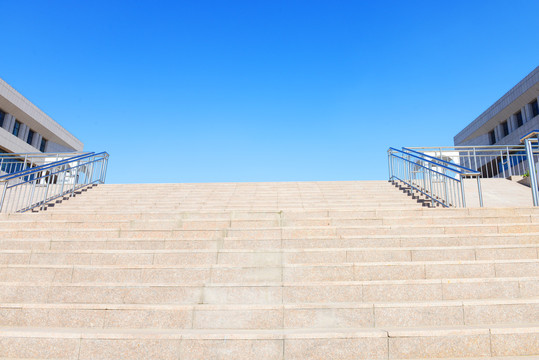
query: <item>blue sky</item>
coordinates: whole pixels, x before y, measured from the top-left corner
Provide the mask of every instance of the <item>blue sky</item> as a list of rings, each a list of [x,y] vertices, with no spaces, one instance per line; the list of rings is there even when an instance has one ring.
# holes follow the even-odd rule
[[[333,180],[385,179],[387,175],[387,147],[453,145],[453,136],[539,64],[539,1],[291,1],[98,1],[0,1],[2,15],[0,76],[86,144],[85,150],[108,151],[111,156],[107,181],[113,183]]]

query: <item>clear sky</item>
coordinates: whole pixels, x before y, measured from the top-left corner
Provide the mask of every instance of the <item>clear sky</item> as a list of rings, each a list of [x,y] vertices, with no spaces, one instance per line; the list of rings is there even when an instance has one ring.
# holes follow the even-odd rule
[[[83,142],[86,150],[110,152],[108,183],[333,180],[387,179],[387,147],[453,145],[453,136],[539,64],[539,0],[371,1],[278,1],[134,1],[54,1],[0,0],[1,28],[0,76]]]

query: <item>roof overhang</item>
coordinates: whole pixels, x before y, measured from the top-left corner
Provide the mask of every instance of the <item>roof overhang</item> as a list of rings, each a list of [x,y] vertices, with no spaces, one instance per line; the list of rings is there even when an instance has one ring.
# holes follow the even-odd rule
[[[83,151],[83,143],[41,110],[0,78],[0,108],[11,114],[17,119],[28,126],[33,130],[39,133],[48,140],[50,140],[58,144],[72,149],[75,151]]]

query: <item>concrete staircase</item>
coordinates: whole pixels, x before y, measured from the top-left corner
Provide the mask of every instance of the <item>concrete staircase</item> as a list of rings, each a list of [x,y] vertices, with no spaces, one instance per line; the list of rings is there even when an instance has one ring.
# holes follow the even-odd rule
[[[539,211],[533,208],[431,209],[422,206],[387,182],[302,182],[278,183],[102,185],[40,213],[0,215],[0,359],[308,359],[532,358],[539,353]]]

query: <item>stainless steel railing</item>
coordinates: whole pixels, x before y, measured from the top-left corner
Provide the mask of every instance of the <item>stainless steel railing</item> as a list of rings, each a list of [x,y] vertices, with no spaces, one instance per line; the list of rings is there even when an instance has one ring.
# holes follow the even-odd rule
[[[47,204],[56,199],[65,196],[73,196],[76,191],[91,185],[105,182],[109,155],[105,152],[99,153],[80,153],[52,162],[46,162],[42,165],[27,168],[17,172],[0,176],[0,212],[6,213],[23,212],[38,208],[43,209]]]
[[[529,176],[529,169],[527,161],[526,147],[523,145],[494,146],[464,146],[442,147],[408,147],[407,149],[416,151],[466,167],[480,172],[481,178],[507,178],[513,176]],[[536,163],[539,158],[539,148],[535,147],[533,150],[533,156]]]
[[[528,178],[527,183],[531,189],[534,206],[539,206],[539,189],[537,169],[537,165],[539,162],[539,130],[533,130],[520,140],[523,145],[514,145],[470,146],[434,147],[413,147],[403,148],[403,151],[411,152],[419,156],[442,161],[449,166],[463,166],[479,173],[479,177],[484,178],[509,178],[515,176],[520,176],[524,178]]]
[[[446,160],[405,148],[401,150],[393,148],[389,148],[388,153],[389,177],[389,181],[395,182],[398,181],[408,186],[410,192],[416,191],[422,194],[431,201],[431,206],[454,207],[466,207],[466,202],[463,179],[467,178],[476,178],[479,197],[479,204],[482,208],[483,203],[480,180],[480,173],[473,170]]]
[[[13,174],[27,169],[70,158],[74,156],[88,154],[90,152],[70,152],[68,153],[0,153],[0,176],[4,176],[9,174]]]
[[[535,156],[533,144],[535,143],[539,143],[539,130],[533,130],[520,139],[521,143],[523,143],[526,149],[527,157],[529,182],[532,193],[532,197],[534,206],[539,206],[539,184],[537,170],[537,160]]]

